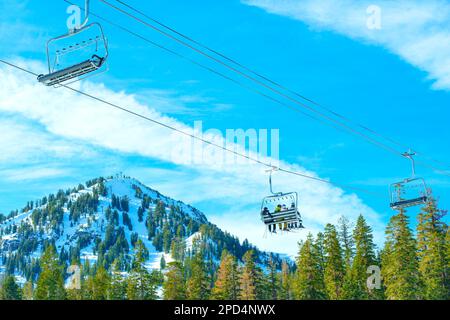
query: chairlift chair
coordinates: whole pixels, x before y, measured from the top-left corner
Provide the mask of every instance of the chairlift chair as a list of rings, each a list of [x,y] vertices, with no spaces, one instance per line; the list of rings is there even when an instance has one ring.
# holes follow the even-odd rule
[[[390,207],[394,210],[399,210],[415,206],[426,204],[428,201],[429,196],[428,188],[424,179],[419,177],[415,177],[415,164],[413,156],[416,154],[410,151],[403,154],[403,156],[411,160],[412,168],[412,177],[407,178],[402,181],[391,184],[390,189]]]
[[[390,188],[391,198],[391,202],[390,207],[394,210],[398,210],[419,205],[426,204],[428,200],[428,193],[426,184],[424,178],[408,178],[402,181],[392,184]]]
[[[270,186],[270,191],[272,194],[264,198],[262,202],[260,214],[263,222],[267,227],[270,232],[275,233],[278,225],[279,230],[284,231],[295,231],[304,228],[302,222],[301,216],[298,207],[298,193],[294,192],[282,193],[283,192],[274,193],[272,189],[272,169],[270,172],[269,182]],[[285,205],[285,208],[279,207]]]
[[[84,22],[78,27],[61,36],[49,40],[46,46],[47,52],[48,74],[42,74],[38,76],[38,81],[47,86],[57,86],[74,82],[105,72],[108,68],[106,63],[109,55],[107,41],[101,25],[97,23],[87,24],[89,16],[89,0],[86,0],[85,10],[86,10]]]

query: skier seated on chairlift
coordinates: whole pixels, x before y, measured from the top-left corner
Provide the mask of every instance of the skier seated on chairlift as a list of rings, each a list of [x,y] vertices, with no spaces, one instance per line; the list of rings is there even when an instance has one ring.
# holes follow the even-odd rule
[[[268,217],[272,218],[272,216],[269,209],[266,207],[264,207],[262,212],[264,216],[270,216]],[[269,227],[269,232],[273,232],[276,233],[276,225],[273,225],[269,224],[268,229]],[[273,230],[272,228],[273,226]]]
[[[272,218],[272,216],[269,209],[266,207],[264,207],[262,213],[264,216],[270,216],[268,217]]]
[[[287,211],[287,209],[286,205],[284,205],[278,204],[275,208],[274,214],[275,213],[279,213],[283,211]],[[279,223],[278,226],[280,231],[284,230],[288,230],[288,228],[287,223]],[[276,230],[276,225],[273,225],[274,230]]]

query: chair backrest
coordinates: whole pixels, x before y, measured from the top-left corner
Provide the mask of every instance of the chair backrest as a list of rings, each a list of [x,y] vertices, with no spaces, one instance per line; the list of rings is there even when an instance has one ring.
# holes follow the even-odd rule
[[[268,196],[263,199],[261,207],[261,213],[266,206],[271,213],[275,212],[275,208],[279,205],[286,205],[287,209],[290,210],[297,210],[298,208],[298,196],[297,192],[292,192],[288,193],[280,193],[273,195]],[[294,208],[292,208],[291,204],[294,204]]]

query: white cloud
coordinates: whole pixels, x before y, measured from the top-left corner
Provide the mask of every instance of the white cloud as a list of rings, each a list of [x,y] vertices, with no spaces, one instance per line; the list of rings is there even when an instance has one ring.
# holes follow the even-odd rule
[[[242,2],[248,5],[259,7],[271,13],[285,16],[302,21],[315,29],[333,31],[355,39],[382,46],[414,66],[428,73],[430,79],[434,81],[433,88],[438,89],[450,90],[450,4],[444,0],[431,0],[427,1],[415,0],[402,0],[398,1],[384,0],[375,1],[369,0],[329,0],[325,1],[307,0],[243,0]],[[377,5],[381,10],[381,30],[367,28],[367,20],[369,16],[366,10],[371,5]]]
[[[0,2],[0,11],[1,15],[0,28],[0,49],[3,49],[9,53],[28,52],[44,52],[45,48],[42,44],[47,41],[48,37],[44,29],[38,26],[24,22],[24,18],[28,17],[30,13],[29,9],[27,9],[28,1],[18,0],[9,0]]]
[[[165,128],[111,108],[65,89],[46,88],[28,75],[6,67],[0,67],[1,76],[0,83],[0,113],[12,114],[25,118],[42,127],[50,134],[54,135],[55,144],[50,141],[50,145],[56,147],[63,141],[76,141],[89,150],[89,146],[98,146],[127,154],[136,155],[158,160],[176,165],[176,169],[163,171],[150,169],[140,171],[136,168],[132,169],[134,175],[151,186],[172,197],[191,203],[206,203],[210,207],[206,213],[211,219],[243,239],[247,238],[263,249],[292,254],[297,251],[297,241],[305,236],[307,231],[275,241],[267,241],[261,237],[263,230],[259,215],[259,205],[262,197],[268,193],[267,176],[262,167],[254,164],[243,164],[228,166],[221,164],[221,153],[206,152],[203,158],[199,150],[195,149],[195,160],[205,160],[199,166],[185,161],[182,151],[192,146],[192,141]],[[377,232],[382,230],[383,226],[379,215],[361,201],[357,196],[345,193],[339,188],[286,174],[278,173],[274,181],[275,189],[292,190],[298,191],[300,195],[300,205],[305,223],[309,230],[317,230],[327,223],[335,223],[341,214],[354,219],[362,212]],[[132,96],[121,92],[115,92],[101,85],[85,82],[77,85],[83,90],[184,131],[192,131],[192,128],[174,119],[156,112],[152,107],[141,104]],[[16,144],[37,139],[33,134],[11,134],[9,129],[0,129],[6,135],[4,139],[13,150]],[[313,173],[295,164],[281,163],[281,166],[310,175],[317,176]],[[35,63],[22,61],[28,68],[36,71],[44,67]],[[222,143],[224,139],[210,134],[205,138]],[[39,153],[39,149],[31,149],[30,154]],[[201,147],[195,143],[195,148]],[[46,172],[50,174],[58,172]]]
[[[54,178],[63,176],[67,176],[70,172],[70,171],[63,169],[54,168],[48,167],[35,166],[31,166],[31,167],[16,169],[0,170],[0,177],[10,182],[22,182],[26,181],[37,180],[47,178]]]
[[[27,123],[26,118],[21,117],[17,118],[11,117],[0,117],[0,168],[5,164],[13,162],[16,164],[36,164],[48,162],[52,159],[60,159],[65,160],[70,159],[76,156],[81,159],[86,158],[90,158],[96,155],[94,151],[86,148],[76,143],[60,138],[51,135],[46,132]]]
[[[180,94],[174,90],[148,89],[139,91],[136,95],[137,101],[152,101],[152,108],[165,114],[182,115],[200,116],[208,113],[224,111],[232,108],[232,105],[228,104],[219,103],[213,98],[201,95],[186,95]]]
[[[45,48],[42,44],[46,42],[48,37],[46,35],[42,30],[35,26],[23,23],[16,23],[12,24],[7,22],[0,22],[0,48],[10,53],[17,52],[44,52]]]

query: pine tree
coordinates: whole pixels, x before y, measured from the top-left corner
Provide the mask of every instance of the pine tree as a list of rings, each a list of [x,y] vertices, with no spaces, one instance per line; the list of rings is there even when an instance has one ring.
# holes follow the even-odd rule
[[[418,254],[419,262],[419,269],[424,287],[424,298],[431,300],[439,300],[448,298],[448,293],[446,285],[447,280],[446,265],[446,250],[448,245],[445,239],[448,227],[442,220],[443,215],[437,207],[436,200],[430,197],[428,203],[422,208],[421,212],[418,216],[417,237]]]
[[[25,300],[33,300],[34,292],[33,294],[34,289],[32,281],[30,280],[25,283],[22,289],[22,299]]]
[[[370,266],[377,265],[377,262],[375,252],[375,246],[373,242],[373,236],[371,227],[366,222],[366,221],[362,215],[360,215],[357,220],[356,226],[353,232],[353,236],[356,246],[356,251],[352,265],[350,270],[348,282],[346,280],[345,289],[345,298],[348,299],[364,300],[369,299],[375,299],[379,296],[375,290],[378,290],[368,288],[367,283],[367,278],[368,276],[367,271]]]
[[[339,240],[342,246],[345,265],[345,270],[350,270],[351,265],[354,254],[354,240],[352,236],[351,231],[352,225],[347,217],[343,216],[339,218],[338,225],[338,234]]]
[[[2,281],[0,285],[0,300],[21,300],[22,298],[22,293],[20,288],[16,282],[14,276],[10,275],[7,275]]]
[[[405,214],[404,210],[400,210],[399,214],[392,216],[386,230],[386,240],[382,256],[382,274],[384,282],[386,298],[390,300],[406,300],[419,299],[422,297],[421,293],[420,274],[418,268],[418,262],[416,250],[416,243],[409,225],[408,217]]]
[[[166,280],[163,286],[164,300],[182,300],[186,299],[186,288],[184,274],[184,270],[183,265],[179,262],[170,262],[168,265],[168,271],[166,275]]]
[[[164,251],[166,254],[170,252],[172,241],[172,236],[170,228],[168,223],[167,222],[164,226],[162,235],[163,247]]]
[[[138,210],[138,220],[139,222],[143,222],[144,210],[142,207],[139,207]]]
[[[324,249],[325,243],[325,237],[323,233],[319,232],[316,237],[316,239],[313,244],[314,250],[314,252],[318,261],[319,268],[321,276],[323,277],[325,269],[326,264],[325,247]]]
[[[219,268],[217,275],[217,279],[212,290],[212,299],[219,300],[237,300],[239,296],[239,277],[237,267],[237,263],[236,258],[225,250],[222,253],[221,260]]]
[[[136,244],[136,251],[135,258],[133,264],[132,269],[127,282],[127,295],[129,300],[155,300],[157,296],[156,290],[157,284],[151,274],[146,269],[144,264],[148,255],[148,251],[143,242],[139,239]]]
[[[257,289],[259,279],[258,278],[257,268],[254,259],[254,254],[253,250],[250,250],[245,253],[243,257],[244,265],[241,271],[240,280],[240,300],[255,300],[257,297]]]
[[[300,249],[297,259],[297,271],[294,284],[294,291],[296,299],[305,300],[318,300],[325,299],[326,297],[325,287],[323,279],[323,274],[321,270],[319,255],[314,244],[314,240],[312,234],[309,234],[305,242],[299,245]]]
[[[185,257],[186,247],[184,239],[181,237],[176,237],[172,239],[172,240],[170,248],[171,254],[174,260],[179,261],[183,261]]]
[[[162,255],[160,261],[160,269],[163,270],[166,268],[166,262],[164,256],[165,255]]]
[[[325,243],[326,263],[324,273],[324,278],[325,286],[328,296],[332,300],[338,300],[343,298],[343,288],[345,272],[344,262],[342,256],[342,250],[339,243],[337,231],[333,225],[327,224],[325,228],[325,238],[324,245]]]
[[[93,278],[92,296],[91,299],[94,300],[106,300],[108,297],[109,285],[110,287],[111,280],[110,276],[103,266],[100,265],[97,269],[95,276]]]
[[[162,234],[161,232],[157,232],[154,237],[152,243],[156,250],[158,251],[162,251],[163,249],[163,239]]]
[[[347,299],[351,298],[351,293],[353,285],[354,280],[352,278],[351,269],[353,261],[354,253],[354,240],[352,236],[351,231],[352,225],[347,217],[343,216],[338,219],[338,236],[343,252],[344,264],[344,270],[343,291],[342,298]]]
[[[41,258],[40,264],[41,268],[41,272],[37,281],[37,284],[35,292],[35,296],[37,300],[64,300],[66,296],[64,285],[63,271],[63,267],[59,264],[59,260],[54,247],[49,244],[45,250]]]
[[[279,291],[278,298],[282,300],[290,300],[292,297],[291,279],[289,266],[285,259],[284,261],[283,259],[281,270],[280,279],[280,287]]]
[[[203,253],[200,250],[194,257],[191,264],[191,276],[188,281],[187,286],[187,298],[191,300],[205,300],[209,298],[210,292],[210,278],[205,265]]]
[[[446,239],[446,281],[447,293],[447,297],[450,297],[450,228],[447,228]]]
[[[95,265],[93,265],[93,270],[92,274],[86,275],[84,280],[82,283],[81,288],[81,292],[75,292],[75,290],[69,290],[68,293],[68,298],[72,300],[72,299],[76,300],[80,299],[81,300],[93,300],[94,288],[94,281]]]
[[[278,290],[280,286],[280,283],[277,270],[277,266],[272,255],[270,255],[268,263],[268,267],[269,271],[268,276],[268,287],[267,298],[273,300],[277,300],[278,298]]]
[[[111,283],[109,287],[108,298],[110,300],[125,300],[126,298],[126,294],[127,284],[122,274],[120,269],[120,265],[118,261],[113,262],[113,270],[111,279]]]

